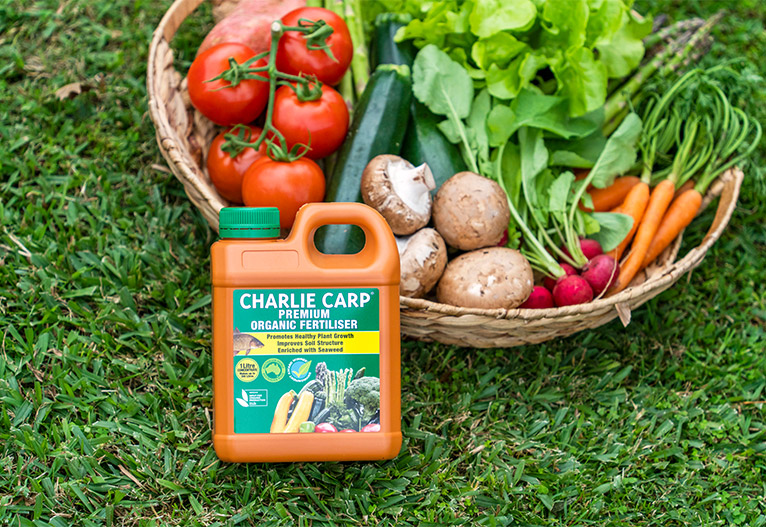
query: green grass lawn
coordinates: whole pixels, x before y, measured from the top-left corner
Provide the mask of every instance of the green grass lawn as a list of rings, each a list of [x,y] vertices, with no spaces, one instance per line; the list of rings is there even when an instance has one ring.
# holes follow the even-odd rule
[[[170,0],[52,1],[0,0],[0,410],[0,524],[17,526],[162,525],[554,525],[665,526],[766,525],[766,258],[766,188],[756,167],[764,167],[766,147],[756,153],[730,226],[699,269],[634,313],[626,330],[618,322],[541,346],[479,350],[407,341],[403,342],[403,450],[393,462],[239,465],[219,463],[211,447],[211,395],[209,246],[216,238],[167,169],[158,149],[146,102],[145,67],[151,34]],[[643,0],[636,4],[642,12],[667,13],[674,19],[731,9],[714,33],[718,41],[705,62],[744,55],[766,75],[763,1]],[[204,20],[186,28],[180,43],[188,57],[207,27]],[[700,241],[713,216],[708,210],[687,234],[685,248]],[[766,123],[766,96],[762,93],[748,109]],[[55,92],[69,83],[80,83],[81,93],[60,101]]]

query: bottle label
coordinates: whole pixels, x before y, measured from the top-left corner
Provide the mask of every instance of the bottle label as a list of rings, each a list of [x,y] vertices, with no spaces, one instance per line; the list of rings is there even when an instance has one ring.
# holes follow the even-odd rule
[[[376,288],[319,288],[315,289],[238,289],[233,292],[233,371],[234,433],[310,433],[340,431],[378,431],[380,426],[380,291]]]

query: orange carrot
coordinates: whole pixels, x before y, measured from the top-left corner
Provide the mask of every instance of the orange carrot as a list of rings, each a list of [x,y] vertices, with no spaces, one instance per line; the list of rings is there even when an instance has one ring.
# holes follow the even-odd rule
[[[695,182],[691,179],[686,181],[683,185],[676,190],[674,196],[674,200],[676,199],[684,192],[695,187]]]
[[[689,225],[696,215],[701,205],[702,200],[702,196],[696,189],[692,188],[687,190],[674,199],[664,216],[651,243],[643,262],[642,267],[645,267],[655,260],[659,255],[679,234],[684,229]]]
[[[622,203],[631,189],[639,183],[640,179],[634,176],[623,176],[615,179],[613,183],[609,186],[601,189],[595,188],[588,191],[593,201],[594,209],[597,212],[603,212],[608,211]]]
[[[620,209],[620,212],[628,215],[633,218],[633,225],[627,236],[623,240],[616,248],[607,253],[617,261],[619,261],[625,249],[632,239],[637,230],[645,210],[650,197],[650,192],[648,184],[641,182],[630,189]]]
[[[574,169],[575,178],[575,182],[583,179],[588,176],[589,172],[590,174],[590,169],[584,168],[580,168],[582,169]]]
[[[661,182],[653,189],[646,209],[634,238],[631,249],[625,261],[620,266],[620,271],[616,281],[610,290],[609,294],[613,294],[623,290],[640,270],[647,252],[665,213],[672,200],[675,188],[673,181],[666,179]]]

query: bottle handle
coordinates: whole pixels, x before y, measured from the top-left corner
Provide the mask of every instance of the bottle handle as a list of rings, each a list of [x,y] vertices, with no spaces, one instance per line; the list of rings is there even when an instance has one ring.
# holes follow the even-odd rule
[[[296,216],[293,229],[289,237],[297,242],[314,263],[321,267],[324,262],[345,260],[344,266],[362,268],[367,267],[391,252],[398,253],[394,236],[383,216],[373,208],[361,203],[343,202],[345,203],[309,203],[301,207]],[[365,237],[365,245],[357,254],[326,254],[319,251],[314,242],[316,230],[325,225],[340,225],[356,225],[363,230]]]

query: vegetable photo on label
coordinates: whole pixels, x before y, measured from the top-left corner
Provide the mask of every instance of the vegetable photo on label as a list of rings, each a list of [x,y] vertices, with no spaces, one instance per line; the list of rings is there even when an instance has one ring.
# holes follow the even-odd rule
[[[295,407],[282,433],[294,433],[299,432],[300,427],[304,422],[308,421],[314,399],[313,393],[309,391],[304,391],[299,397]]]
[[[361,368],[355,372],[351,367],[337,370],[328,369],[326,362],[319,362],[315,369],[316,379],[307,384],[300,394],[309,393],[313,399],[313,406],[306,418],[317,424],[314,432],[359,431],[368,425],[380,422],[380,378],[373,376],[365,376],[365,367]]]
[[[272,433],[280,433],[284,431],[287,424],[288,413],[296,395],[294,391],[290,390],[290,391],[282,395],[279,400],[276,407],[270,431]]]

